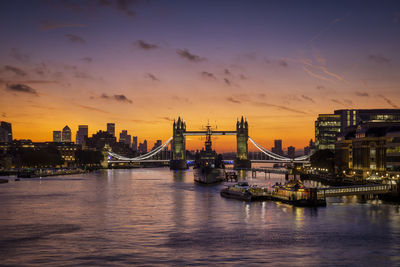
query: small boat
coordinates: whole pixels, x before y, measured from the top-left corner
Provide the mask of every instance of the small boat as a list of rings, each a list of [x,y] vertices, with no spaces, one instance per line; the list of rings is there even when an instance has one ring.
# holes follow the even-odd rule
[[[235,185],[224,188],[220,191],[221,196],[228,198],[232,198],[247,201],[261,200],[265,200],[270,199],[270,194],[269,194],[267,189],[253,185],[254,186],[249,186],[248,182],[243,181],[245,182],[239,182]]]
[[[294,205],[295,206],[326,206],[326,202],[325,198],[318,197],[318,193],[317,188],[306,188],[300,180],[291,180],[283,185],[277,184],[273,186],[273,190],[271,195],[271,199]]]

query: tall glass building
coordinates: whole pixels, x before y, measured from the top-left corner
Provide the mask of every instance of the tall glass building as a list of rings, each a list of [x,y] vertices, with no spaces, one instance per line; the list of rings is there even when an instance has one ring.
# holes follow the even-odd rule
[[[337,137],[341,130],[341,116],[332,114],[320,114],[315,122],[315,145],[317,150],[324,149],[328,149],[335,150],[335,142]]]

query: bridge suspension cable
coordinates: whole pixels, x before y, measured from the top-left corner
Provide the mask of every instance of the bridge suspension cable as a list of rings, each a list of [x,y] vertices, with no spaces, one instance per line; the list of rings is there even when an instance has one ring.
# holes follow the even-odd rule
[[[169,144],[173,138],[171,136],[165,143],[149,152],[145,154],[133,158],[129,158],[122,156],[110,151],[107,153],[111,156],[118,159],[118,160],[131,161],[135,161],[144,160],[149,158],[157,154],[163,150]]]
[[[270,151],[269,150],[264,148],[256,142],[251,138],[249,136],[249,139],[254,145],[257,148],[262,152],[268,156],[277,160],[284,161],[300,161],[305,160],[311,156],[311,154],[298,157],[297,157],[293,159],[279,155]]]

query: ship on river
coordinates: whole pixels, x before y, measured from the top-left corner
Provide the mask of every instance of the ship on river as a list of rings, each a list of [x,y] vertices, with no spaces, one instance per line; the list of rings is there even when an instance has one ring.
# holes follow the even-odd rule
[[[203,184],[212,184],[219,183],[225,180],[225,168],[223,158],[221,154],[217,154],[215,150],[212,149],[211,132],[211,125],[206,126],[207,131],[205,145],[203,149],[195,154],[194,168],[194,178],[195,182]]]

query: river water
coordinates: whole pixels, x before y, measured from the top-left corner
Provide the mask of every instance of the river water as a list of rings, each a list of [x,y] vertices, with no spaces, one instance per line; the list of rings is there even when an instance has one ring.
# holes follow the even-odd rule
[[[89,174],[11,181],[7,184],[0,184],[0,265],[49,266],[150,266],[183,265],[248,266],[268,265],[273,266],[400,266],[400,210],[398,204],[385,203],[378,200],[363,201],[356,197],[328,198],[326,208],[298,208],[275,202],[254,202],[248,203],[220,197],[219,191],[224,185],[204,186],[194,184],[192,170],[173,172],[166,168],[153,169],[104,170]],[[263,174],[254,179],[248,174],[249,183],[270,185],[283,179],[279,174],[266,179]]]

